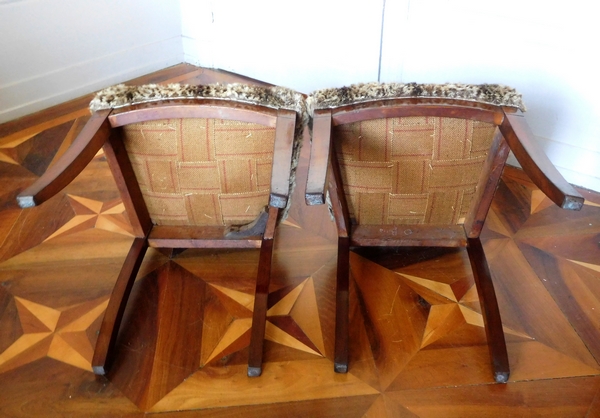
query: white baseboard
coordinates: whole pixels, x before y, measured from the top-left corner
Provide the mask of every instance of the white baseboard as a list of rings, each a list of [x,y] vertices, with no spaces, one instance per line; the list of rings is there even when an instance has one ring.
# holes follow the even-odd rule
[[[82,62],[57,70],[41,74],[35,77],[18,81],[8,85],[0,86],[0,123],[8,121],[90,93],[111,85],[121,82],[178,64],[183,62],[183,54],[181,36],[172,38],[113,53]]]

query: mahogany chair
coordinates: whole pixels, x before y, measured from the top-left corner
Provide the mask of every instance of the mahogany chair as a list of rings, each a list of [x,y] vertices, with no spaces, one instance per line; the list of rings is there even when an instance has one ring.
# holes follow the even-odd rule
[[[287,208],[300,139],[296,132],[304,100],[299,94],[283,88],[250,86],[234,84],[201,86],[173,85],[163,86],[153,85],[134,87],[119,85],[100,92],[90,104],[93,114],[81,133],[56,164],[17,197],[20,206],[25,208],[41,204],[64,188],[82,171],[102,146],[131,222],[135,238],[114,287],[99,333],[92,364],[95,374],[105,375],[113,359],[115,343],[127,301],[138,271],[148,247],[178,250],[189,248],[260,248],[249,360],[249,375],[260,375],[273,245],[274,230]]]
[[[480,234],[510,150],[535,184],[558,205],[565,209],[580,210],[584,199],[558,172],[537,145],[522,113],[524,107],[519,94],[512,89],[496,85],[451,85],[383,84],[372,83],[314,92],[309,98],[313,120],[313,133],[305,202],[310,205],[329,203],[338,230],[338,246],[334,367],[336,372],[348,372],[349,299],[349,251],[351,247],[372,246],[419,246],[466,247],[480,301],[495,380],[506,383],[509,376],[508,356],[498,306],[490,272],[480,240]]]

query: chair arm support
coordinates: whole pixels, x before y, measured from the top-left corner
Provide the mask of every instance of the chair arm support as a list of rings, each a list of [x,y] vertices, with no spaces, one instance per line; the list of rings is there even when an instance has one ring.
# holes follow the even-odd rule
[[[56,194],[65,187],[82,172],[100,149],[109,136],[110,128],[108,117],[110,110],[105,110],[94,113],[81,132],[67,150],[52,167],[47,170],[41,177],[17,196],[17,202],[21,208],[33,207],[44,202]]]
[[[537,144],[533,134],[521,112],[513,114],[505,113],[505,118],[500,126],[500,130],[524,171],[538,188],[549,197],[552,201],[563,209],[578,210],[582,209],[584,199],[564,178],[554,166],[543,151]]]
[[[280,109],[278,113],[275,135],[275,148],[273,156],[273,165],[271,183],[271,192],[269,205],[279,208],[285,208],[289,197],[290,185],[290,178],[295,137],[294,139],[296,119],[296,114],[292,111]]]
[[[325,191],[331,148],[331,135],[332,119],[330,110],[317,110],[314,115],[310,157],[307,180],[305,199],[307,205],[317,205],[325,203]]]

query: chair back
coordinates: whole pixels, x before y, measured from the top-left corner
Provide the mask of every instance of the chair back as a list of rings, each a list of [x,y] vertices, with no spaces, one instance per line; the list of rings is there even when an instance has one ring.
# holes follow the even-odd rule
[[[269,203],[275,132],[275,127],[254,123],[223,119],[180,118],[152,120],[125,125],[123,129],[123,140],[152,222],[156,225],[228,226],[248,223],[254,220]]]
[[[411,116],[370,119],[333,126],[332,141],[338,162],[350,218],[353,224],[427,224],[436,225],[463,224],[471,208],[477,187],[482,176],[489,176],[483,169],[495,136],[496,127],[492,124],[475,120],[433,116]]]
[[[453,85],[447,88],[437,85],[374,84],[323,90],[311,94],[314,121],[313,126],[314,135],[307,188],[307,203],[319,203],[319,192],[325,189],[326,160],[332,164],[333,173],[340,177],[336,187],[342,188],[334,199],[340,199],[349,225],[358,226],[421,225],[434,227],[463,226],[468,236],[477,236],[481,229],[508,154],[508,146],[498,128],[506,112],[515,112],[524,107],[519,96],[514,90],[501,86],[481,86]]]
[[[202,227],[206,226],[227,227],[251,224],[270,206],[286,208],[297,158],[293,157],[294,149],[298,150],[300,137],[294,130],[302,115],[303,98],[299,95],[283,88],[237,85],[217,86],[177,86],[151,86],[117,86],[99,93],[90,106],[95,111],[108,108],[113,109],[108,118],[113,129],[110,142],[115,154],[121,150],[128,158],[107,157],[118,184],[121,177],[125,185],[125,195],[132,195],[131,203],[140,217],[149,219],[153,225]]]

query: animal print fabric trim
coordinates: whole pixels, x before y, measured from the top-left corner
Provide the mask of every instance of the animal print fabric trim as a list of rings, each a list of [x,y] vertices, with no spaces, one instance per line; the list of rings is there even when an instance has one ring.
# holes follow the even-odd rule
[[[283,87],[269,87],[248,85],[237,83],[231,84],[216,84],[202,85],[170,84],[164,85],[152,84],[137,86],[132,86],[121,84],[110,87],[100,91],[91,102],[89,107],[92,112],[104,109],[115,108],[136,104],[155,101],[178,99],[223,99],[246,103],[262,105],[267,107],[294,110],[299,113],[303,112],[305,101],[303,96],[293,90]]]
[[[449,83],[445,84],[392,83],[374,83],[356,84],[339,88],[330,88],[318,90],[309,95],[308,106],[311,110],[316,109],[334,108],[346,105],[384,99],[411,98],[437,98],[461,100],[477,102],[499,106],[515,107],[522,111],[526,110],[521,94],[511,87],[497,84],[482,84],[478,85]]]

